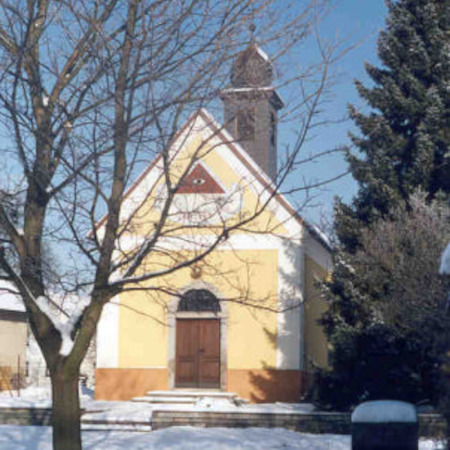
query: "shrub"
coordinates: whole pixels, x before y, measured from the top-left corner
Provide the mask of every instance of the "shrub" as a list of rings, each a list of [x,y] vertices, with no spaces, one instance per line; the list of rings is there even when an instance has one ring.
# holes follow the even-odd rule
[[[382,399],[404,400],[414,403],[432,399],[435,394],[433,390],[438,373],[436,361],[431,345],[424,336],[412,331],[402,333],[384,324],[374,324],[362,330],[348,328],[337,331],[332,338],[332,350],[330,356],[330,367],[326,369],[316,369],[312,394],[312,401],[325,409],[348,410],[364,401]]]

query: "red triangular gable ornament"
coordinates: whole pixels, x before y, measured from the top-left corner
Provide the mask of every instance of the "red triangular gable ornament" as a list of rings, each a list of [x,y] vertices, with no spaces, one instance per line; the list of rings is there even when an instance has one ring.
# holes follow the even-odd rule
[[[192,194],[196,193],[207,194],[222,194],[224,193],[223,189],[219,185],[202,165],[197,164],[189,174],[185,178],[177,191],[178,194]]]

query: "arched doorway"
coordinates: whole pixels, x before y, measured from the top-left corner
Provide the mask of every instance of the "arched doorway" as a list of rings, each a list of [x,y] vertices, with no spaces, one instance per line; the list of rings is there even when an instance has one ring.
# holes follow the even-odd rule
[[[206,289],[190,289],[183,294],[179,301],[177,310],[176,329],[175,387],[204,388],[219,388],[221,384],[221,327],[219,315],[221,310],[219,301],[216,296]]]

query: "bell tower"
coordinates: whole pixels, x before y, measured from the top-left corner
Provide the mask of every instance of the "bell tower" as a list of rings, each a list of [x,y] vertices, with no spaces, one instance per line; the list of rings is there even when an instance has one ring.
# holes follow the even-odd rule
[[[234,138],[247,152],[268,176],[275,180],[277,172],[277,111],[283,107],[283,102],[272,85],[273,79],[273,65],[269,58],[253,40],[247,48],[237,55],[232,67],[231,76],[231,86],[221,92],[221,98],[224,103],[224,115],[226,128]]]

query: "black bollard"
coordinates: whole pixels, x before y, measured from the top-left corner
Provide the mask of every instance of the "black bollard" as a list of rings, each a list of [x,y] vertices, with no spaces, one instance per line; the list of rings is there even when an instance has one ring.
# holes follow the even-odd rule
[[[384,400],[366,402],[361,404],[353,411],[352,418],[352,450],[418,450],[418,427],[417,412],[415,406],[407,402]]]

